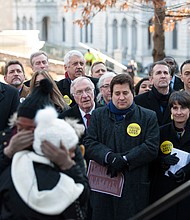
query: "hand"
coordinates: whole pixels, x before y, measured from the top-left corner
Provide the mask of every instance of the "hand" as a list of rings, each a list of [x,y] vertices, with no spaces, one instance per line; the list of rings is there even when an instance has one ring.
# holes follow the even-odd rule
[[[107,175],[109,175],[112,177],[110,178],[116,177],[118,172],[122,172],[126,167],[127,169],[128,163],[120,154],[116,153],[109,153],[108,157],[107,158],[108,164]]]
[[[12,158],[15,153],[31,147],[33,143],[34,137],[33,131],[29,130],[24,130],[20,131],[11,138],[8,146],[4,149],[4,153],[7,157]]]
[[[59,144],[61,145],[60,148],[55,147],[54,145],[47,141],[43,141],[41,145],[42,151],[47,158],[58,166],[61,170],[65,170],[70,169],[74,164],[75,166],[75,161],[73,160],[72,159],[69,152],[65,147],[63,144]]]
[[[161,158],[161,164],[162,168],[167,169],[169,169],[170,165],[174,165],[178,163],[179,159],[176,155],[177,155],[175,152],[174,154],[165,156]]]
[[[185,179],[185,173],[182,167],[180,170],[179,170],[174,174],[170,171],[168,171],[168,175],[174,180],[178,183],[183,182]]]

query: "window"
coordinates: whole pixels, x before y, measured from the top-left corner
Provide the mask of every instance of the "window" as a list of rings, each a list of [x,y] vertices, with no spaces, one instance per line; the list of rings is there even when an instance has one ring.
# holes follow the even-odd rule
[[[17,17],[16,24],[16,29],[19,30],[20,28],[20,21],[19,17]]]
[[[124,18],[122,21],[121,30],[122,34],[121,32],[121,43],[123,50],[123,58],[126,58],[128,46],[128,39],[127,24],[127,20]]]
[[[114,19],[113,23],[112,27],[113,25],[113,34],[112,32],[113,40],[113,49],[117,49],[118,47],[118,32],[117,21],[118,20]]]
[[[44,17],[42,21],[42,38],[44,41],[48,41],[48,28],[49,24],[48,26],[49,22],[49,18],[48,17]]]
[[[88,25],[85,25],[85,42],[88,43]]]
[[[27,21],[25,15],[22,20],[22,29],[25,30],[27,29]]]
[[[80,41],[82,42],[89,43],[93,43],[93,25],[91,22],[90,24],[83,26],[84,27],[80,29]]]
[[[66,30],[65,23],[65,18],[63,18],[62,21],[62,40],[64,43],[66,39],[65,38],[66,31],[65,33]]]
[[[175,49],[177,49],[177,38],[178,40],[177,35],[177,23],[175,23],[175,28],[174,26],[173,32],[172,39],[173,37],[172,41],[173,39],[172,43],[173,42],[172,48]]]
[[[150,32],[150,28],[152,24],[152,19],[149,20],[148,29],[148,49],[151,49],[152,47],[152,33]]]
[[[135,56],[136,55],[137,47],[137,24],[136,20],[133,20],[132,25],[132,56]]]
[[[33,30],[34,29],[33,26],[33,20],[30,16],[29,23],[29,30]]]

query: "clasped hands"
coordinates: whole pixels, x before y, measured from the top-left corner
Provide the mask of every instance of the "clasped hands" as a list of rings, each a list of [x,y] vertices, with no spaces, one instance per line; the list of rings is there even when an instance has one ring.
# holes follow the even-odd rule
[[[127,159],[126,161],[120,153],[116,153],[110,152],[107,157],[107,161],[108,165],[107,166],[107,175],[109,175],[112,177],[110,178],[116,177],[118,173],[123,171],[128,168],[128,164]]]

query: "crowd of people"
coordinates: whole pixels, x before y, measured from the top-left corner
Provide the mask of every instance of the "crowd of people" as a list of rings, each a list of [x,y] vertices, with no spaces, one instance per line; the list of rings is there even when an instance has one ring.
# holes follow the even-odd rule
[[[65,54],[64,59],[65,77],[56,83],[48,71],[49,67],[48,56],[44,51],[39,51],[31,55],[30,62],[33,74],[30,80],[26,81],[24,68],[20,60],[11,60],[6,64],[4,77],[5,83],[0,82],[0,219],[5,220],[38,219],[71,220],[124,220],[129,219],[145,208],[190,179],[190,139],[189,135],[190,125],[190,60],[186,60],[181,66],[179,74],[175,73],[177,64],[173,57],[167,56],[162,60],[152,63],[148,76],[135,83],[133,77],[128,73],[117,73],[109,71],[104,61],[92,62],[88,55],[84,56],[79,50],[71,50]],[[153,218],[157,220],[164,219],[189,219],[188,210],[189,196]],[[39,114],[42,121],[45,121],[44,126],[39,127]],[[91,75],[86,74],[86,65],[89,65]]]

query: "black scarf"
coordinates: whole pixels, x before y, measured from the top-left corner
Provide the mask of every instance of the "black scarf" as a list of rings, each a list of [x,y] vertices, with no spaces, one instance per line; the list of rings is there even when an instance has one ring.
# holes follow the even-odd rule
[[[163,113],[168,105],[168,101],[171,93],[169,90],[169,93],[165,95],[158,92],[157,89],[153,86],[152,88],[152,92],[158,101],[160,106],[163,108]]]

